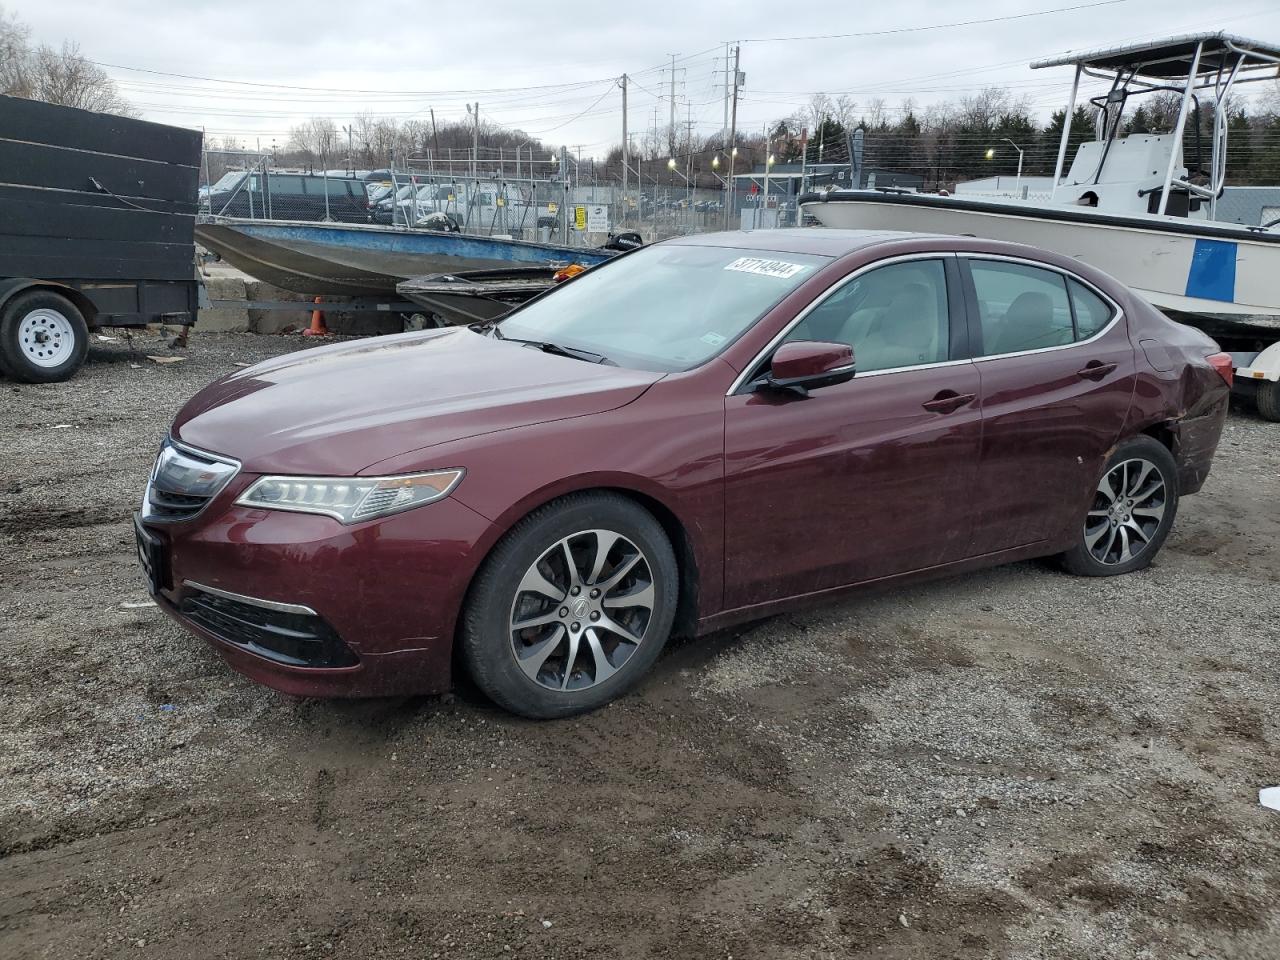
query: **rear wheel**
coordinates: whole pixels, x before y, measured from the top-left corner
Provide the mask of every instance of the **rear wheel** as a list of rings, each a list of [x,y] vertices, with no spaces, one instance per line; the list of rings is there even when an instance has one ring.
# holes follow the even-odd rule
[[[88,349],[88,329],[83,317],[75,305],[64,297],[48,291],[36,290],[14,297],[0,313],[0,361],[6,373],[14,379],[30,383],[54,382],[68,379],[82,364]]]
[[[1064,567],[1074,574],[1088,576],[1113,576],[1144,568],[1150,563],[1169,534],[1177,512],[1178,500],[1176,464],[1167,448],[1151,437],[1140,436],[1122,443],[1108,460],[1096,488],[1093,500],[1080,528],[1076,545],[1061,556]]]
[[[637,503],[616,494],[597,493],[567,497],[544,506],[524,519],[499,543],[477,576],[464,610],[461,637],[462,652],[474,680],[495,702],[516,713],[533,718],[554,718],[579,713],[603,705],[630,689],[655,662],[671,631],[678,591],[675,554],[660,524]]]
[[[1259,413],[1264,419],[1274,422],[1280,422],[1280,381],[1275,382],[1267,381],[1259,381],[1256,386],[1256,403]]]

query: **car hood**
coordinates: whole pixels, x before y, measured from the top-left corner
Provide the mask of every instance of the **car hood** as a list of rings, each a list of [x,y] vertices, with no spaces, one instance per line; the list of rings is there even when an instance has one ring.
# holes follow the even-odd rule
[[[634,400],[663,375],[582,361],[483,336],[462,327],[377,338],[296,352],[236,372],[210,384],[182,407],[171,431],[176,439],[198,448],[238,459],[246,471],[325,475],[353,475],[382,460],[447,441],[614,409]]]

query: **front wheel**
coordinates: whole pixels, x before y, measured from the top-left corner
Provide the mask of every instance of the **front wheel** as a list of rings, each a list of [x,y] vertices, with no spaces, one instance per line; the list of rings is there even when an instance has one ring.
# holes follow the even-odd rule
[[[601,706],[629,690],[655,662],[671,631],[678,593],[677,564],[669,539],[653,516],[633,501],[616,494],[594,493],[561,498],[533,512],[508,533],[484,564],[467,598],[460,636],[463,656],[477,685],[498,704],[518,714],[538,719],[568,716]]]
[[[45,383],[67,380],[80,366],[88,352],[88,330],[84,318],[74,304],[64,297],[46,290],[36,290],[14,297],[0,313],[0,366],[11,378],[28,383]]]
[[[1179,501],[1176,463],[1167,448],[1151,437],[1139,436],[1122,443],[1107,461],[1089,509],[1079,529],[1076,545],[1061,555],[1063,566],[1071,573],[1087,576],[1112,576],[1131,572],[1148,566],[1169,534],[1176,515]]]

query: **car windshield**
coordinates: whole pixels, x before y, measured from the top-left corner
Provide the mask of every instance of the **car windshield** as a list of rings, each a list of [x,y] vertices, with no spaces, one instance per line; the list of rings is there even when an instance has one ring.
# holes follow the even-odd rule
[[[214,183],[210,189],[211,193],[222,192],[235,188],[246,175],[244,171],[230,171],[225,173]]]
[[[683,244],[662,244],[644,248],[580,276],[562,288],[523,307],[501,322],[499,334],[508,339],[530,340],[598,354],[621,366],[668,372],[690,369],[717,355],[793,289],[828,263],[830,258],[814,255]]]

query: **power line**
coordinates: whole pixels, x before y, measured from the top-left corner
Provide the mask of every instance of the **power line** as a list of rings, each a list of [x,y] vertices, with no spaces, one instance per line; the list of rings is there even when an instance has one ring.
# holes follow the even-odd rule
[[[841,39],[892,35],[1019,20],[1064,12],[1074,11],[1129,2],[1129,0],[1098,0],[1098,2],[1004,16],[946,23],[836,34],[759,38],[741,40],[740,43],[761,43]]]

